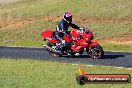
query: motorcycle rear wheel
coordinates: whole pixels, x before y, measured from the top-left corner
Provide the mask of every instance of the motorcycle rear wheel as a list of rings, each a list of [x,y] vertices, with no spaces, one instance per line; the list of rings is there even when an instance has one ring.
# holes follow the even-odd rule
[[[54,57],[58,57],[63,56],[56,53],[49,49],[46,50],[50,53],[48,54]],[[53,45],[49,42],[47,44],[48,47],[52,48]]]

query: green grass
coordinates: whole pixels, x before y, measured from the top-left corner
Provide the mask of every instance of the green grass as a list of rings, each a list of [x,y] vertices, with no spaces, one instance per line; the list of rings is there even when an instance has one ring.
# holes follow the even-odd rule
[[[67,10],[69,10],[73,12],[74,14],[79,15],[91,17],[96,17],[98,18],[103,17],[108,18],[106,17],[115,18],[120,18],[118,17],[125,18],[132,17],[131,14],[132,13],[131,11],[132,5],[131,7],[132,1],[130,0],[97,0],[99,1],[93,0],[68,0],[64,1],[60,0],[51,0],[53,1],[45,0],[19,0],[21,1],[16,3],[18,4],[10,4],[5,6],[1,6],[0,8],[1,10],[1,14],[6,13],[13,15],[17,15],[17,14],[21,16],[28,17],[35,17],[52,16],[61,15]]]
[[[114,44],[110,43],[112,44],[105,43],[101,43],[102,48],[103,46],[104,51],[108,51],[121,52],[132,52],[132,45],[118,44]]]
[[[32,60],[19,60],[7,59],[1,58],[0,63],[0,88],[81,88],[79,87],[84,88],[131,88],[132,86],[131,82],[130,84],[89,84],[82,86],[78,85],[76,82],[76,75],[78,72],[78,66],[67,64],[60,63],[56,62],[38,61]],[[84,66],[84,68],[88,74],[130,74],[132,77],[132,70],[123,69],[119,69],[111,67],[91,66]]]
[[[51,28],[55,28],[55,23],[54,25],[51,21],[50,23],[45,21],[37,21],[35,22],[31,23],[33,24],[28,25],[23,28],[19,29],[4,28],[0,30],[0,38],[1,42],[0,45],[11,46],[17,46],[32,47],[42,47],[43,43],[43,41],[41,37],[41,32],[45,29]]]
[[[93,24],[92,26],[91,24],[91,28],[93,31],[94,36],[95,34],[95,38],[96,40],[110,37],[116,37],[120,35],[131,33],[132,33],[132,29],[130,28],[132,28],[132,24],[124,25],[126,24]]]

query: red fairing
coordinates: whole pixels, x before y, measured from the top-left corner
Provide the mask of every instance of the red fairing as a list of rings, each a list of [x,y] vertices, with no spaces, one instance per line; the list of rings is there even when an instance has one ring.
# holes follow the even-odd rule
[[[48,37],[49,38],[51,38],[51,36],[53,32],[54,31],[49,30],[47,31],[42,32],[41,36],[45,39]]]
[[[64,36],[63,39],[68,43],[69,43],[73,40],[71,39],[66,36]]]
[[[87,47],[88,46],[88,42],[87,42],[83,39],[82,39],[77,42],[75,42],[75,45],[71,47],[71,49],[77,52],[80,52],[80,50]]]
[[[45,39],[43,40],[47,40],[52,43],[58,43],[59,41],[52,39],[52,35],[53,31],[50,30],[42,32],[41,36],[43,36],[41,37]]]
[[[88,45],[88,41],[90,41],[90,39],[89,38],[93,35],[83,34],[85,33],[80,33],[75,30],[74,29],[71,33],[71,36],[76,39],[77,39],[77,42],[74,42],[75,46],[72,46],[71,49],[77,52],[80,52],[80,50],[86,48]],[[80,39],[78,40],[77,38],[80,34],[83,38],[84,39]]]
[[[79,33],[76,32],[76,30],[74,30],[70,32],[70,34],[73,38],[77,38],[79,34]]]
[[[90,49],[94,46],[99,45],[99,43],[95,42],[91,42],[89,46],[89,50]]]

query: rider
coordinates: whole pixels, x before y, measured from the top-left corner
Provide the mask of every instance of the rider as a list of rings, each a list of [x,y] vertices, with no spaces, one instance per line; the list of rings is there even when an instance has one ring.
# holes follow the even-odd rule
[[[65,47],[67,44],[65,40],[63,38],[64,35],[70,38],[71,40],[72,38],[72,36],[68,33],[67,29],[68,31],[69,26],[75,29],[79,29],[79,27],[75,24],[72,23],[72,14],[70,12],[66,12],[66,14],[65,12],[62,19],[58,24],[58,25],[54,34],[54,38],[55,38],[60,41],[61,44],[56,47],[56,52],[61,53],[63,53],[61,51],[63,47]]]

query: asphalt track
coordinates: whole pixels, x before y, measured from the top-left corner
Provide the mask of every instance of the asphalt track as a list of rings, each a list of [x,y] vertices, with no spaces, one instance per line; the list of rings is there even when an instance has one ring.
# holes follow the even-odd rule
[[[47,51],[43,48],[31,48],[15,47],[0,47],[0,58],[15,59],[30,59],[37,60],[54,61],[64,63],[80,64],[91,65],[95,65],[112,66],[121,67],[132,68],[132,53],[122,52],[105,52],[105,54],[103,58],[101,59],[93,59],[89,57],[85,52],[84,55],[74,57],[70,58],[66,57],[67,56],[59,57],[53,57],[49,55]]]

